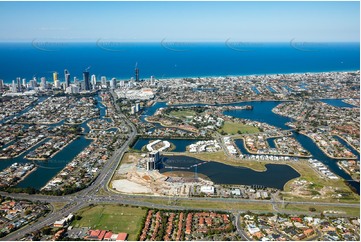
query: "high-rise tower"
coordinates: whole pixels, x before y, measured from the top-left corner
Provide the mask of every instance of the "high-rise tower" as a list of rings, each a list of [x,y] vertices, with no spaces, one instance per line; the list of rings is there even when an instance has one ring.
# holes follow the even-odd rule
[[[66,68],[64,71],[65,78],[64,76],[65,80],[65,84],[67,88],[68,87],[70,86],[70,74]]]
[[[136,82],[140,81],[139,80],[139,70],[136,65],[135,70],[135,74]]]
[[[17,91],[20,92],[22,91],[21,78],[19,77],[16,78],[17,87]]]
[[[57,72],[53,72],[53,81],[54,83],[57,79],[58,81],[58,73]]]
[[[90,86],[89,73],[88,71],[84,71],[83,74],[84,86],[85,90],[89,91],[90,90]]]

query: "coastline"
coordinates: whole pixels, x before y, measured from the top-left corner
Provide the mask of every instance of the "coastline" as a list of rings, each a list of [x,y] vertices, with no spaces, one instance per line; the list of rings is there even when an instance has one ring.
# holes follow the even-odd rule
[[[226,75],[228,74],[223,74],[201,75],[193,75],[173,76],[157,78],[155,79],[159,81],[171,80],[169,79],[177,80],[181,80],[185,78],[223,78],[228,77],[226,78],[251,77],[261,77],[266,75],[270,76],[277,75],[284,75],[288,76],[299,75],[303,75],[308,74],[317,75],[329,73],[343,73],[358,72],[361,70],[359,69],[340,69],[338,70],[318,71],[288,72],[280,71],[282,72],[256,73],[237,73]],[[120,76],[117,77],[115,76],[116,79],[120,81],[129,81],[129,77],[124,77]],[[4,84],[11,85],[12,81],[11,79],[7,80],[4,79]],[[49,78],[51,79],[50,75]]]
[[[224,73],[223,74],[201,75],[194,75],[172,76],[157,78],[155,79],[161,81],[173,79],[174,80],[180,80],[186,78],[222,78],[226,77],[230,78],[247,77],[261,77],[267,75],[271,76],[276,75],[290,75],[288,76],[296,75],[300,75],[311,74],[316,75],[328,73],[342,73],[357,72],[361,70],[359,69],[337,69],[339,70],[332,69],[334,70],[320,71],[309,71],[291,72],[283,71],[279,72],[257,73],[238,73],[228,74],[228,75]],[[118,76],[118,77],[114,76],[117,80],[122,81],[129,81],[129,77]],[[4,84],[6,84],[11,85],[12,81],[12,80],[8,79],[10,80],[4,80]]]

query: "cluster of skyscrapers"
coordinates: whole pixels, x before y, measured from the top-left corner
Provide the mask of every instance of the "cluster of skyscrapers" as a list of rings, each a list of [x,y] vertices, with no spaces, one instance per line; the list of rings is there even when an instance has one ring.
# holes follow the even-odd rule
[[[73,82],[71,84],[71,77],[70,73],[66,68],[64,71],[64,82],[60,82],[58,72],[53,72],[53,83],[48,83],[46,77],[40,77],[40,84],[35,76],[27,83],[26,79],[22,79],[19,77],[12,81],[12,83],[9,87],[10,92],[15,93],[20,93],[25,91],[34,90],[62,89],[67,93],[77,93],[81,91],[90,91],[95,90],[98,88],[108,88],[108,84],[111,89],[117,89],[117,79],[113,78],[108,82],[105,76],[102,76],[100,80],[100,85],[97,85],[97,80],[96,75],[90,75],[89,70],[90,67],[83,72],[83,80],[79,81],[76,77],[73,78]],[[139,81],[139,70],[136,65],[135,69],[135,81]],[[3,80],[0,80],[0,90],[3,91],[5,90],[5,86]],[[124,81],[120,81],[120,86],[124,86]],[[134,79],[132,78],[130,79],[134,82]],[[133,108],[136,109],[136,107]]]

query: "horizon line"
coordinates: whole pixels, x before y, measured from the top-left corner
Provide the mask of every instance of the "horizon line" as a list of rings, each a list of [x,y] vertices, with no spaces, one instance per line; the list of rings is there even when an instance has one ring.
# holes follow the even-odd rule
[[[51,39],[43,39],[21,40],[0,40],[0,43],[33,43],[39,41],[39,42],[60,43],[99,43],[101,40],[105,42],[112,43],[169,43],[226,43],[224,42],[236,43],[234,42],[247,44],[250,43],[287,43],[291,42],[300,43],[359,43],[360,45],[360,40],[356,41],[325,41],[303,40],[298,40],[294,38],[286,41],[285,40],[279,41],[261,41],[243,40],[231,39],[230,38],[223,40],[204,40],[200,41],[178,40],[169,40],[165,41],[165,39],[159,40],[155,40],[133,41],[123,41],[115,39],[108,39],[86,40],[73,40]]]

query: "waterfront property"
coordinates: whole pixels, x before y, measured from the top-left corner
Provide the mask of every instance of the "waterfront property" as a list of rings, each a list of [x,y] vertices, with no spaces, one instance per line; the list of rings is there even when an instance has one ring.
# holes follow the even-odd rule
[[[82,189],[90,184],[99,174],[104,165],[112,155],[114,151],[118,149],[125,141],[127,132],[129,132],[129,128],[124,123],[124,122],[115,112],[108,95],[102,94],[103,101],[107,107],[107,118],[104,120],[106,125],[99,125],[99,119],[92,120],[93,122],[88,127],[93,128],[86,134],[86,138],[94,140],[83,150],[56,175],[41,188],[41,192],[48,194],[54,194],[58,195],[71,193]],[[106,109],[103,105],[101,109]],[[118,127],[113,129],[109,127]]]
[[[67,175],[72,179],[65,179],[67,182],[67,190],[79,189],[83,187],[97,175],[103,165],[111,155],[112,151],[119,147],[125,139],[129,130],[122,119],[114,112],[108,95],[102,94],[98,94],[101,96],[91,97],[77,97],[73,96],[61,97],[48,97],[45,101],[39,102],[30,110],[17,114],[11,119],[9,123],[1,124],[0,133],[1,137],[4,137],[0,153],[4,160],[0,164],[0,168],[3,169],[14,163],[25,164],[30,158],[37,169],[25,176],[16,182],[16,189],[20,190],[29,187],[40,189],[53,179],[57,181]],[[73,174],[68,170],[67,173],[63,170],[72,160],[76,163],[81,153],[85,148],[88,156],[82,167],[77,166]],[[76,173],[77,169],[86,170],[83,175]],[[103,98],[105,104],[108,108],[102,105],[101,98]],[[105,120],[104,125],[100,124],[100,120]],[[90,126],[92,130],[87,126],[87,122],[91,122]],[[99,117],[95,121],[91,117]],[[88,138],[95,139],[93,143]],[[18,122],[25,123],[30,124],[18,124]],[[32,123],[45,123],[40,125]],[[64,107],[69,109],[63,111]],[[79,122],[84,122],[81,124],[75,124]],[[108,114],[107,118],[103,117]],[[104,109],[108,109],[107,113]]]
[[[250,112],[244,110],[228,112],[225,112],[225,114],[234,116],[238,118],[249,119],[264,122],[286,130],[289,130],[288,124],[298,118],[293,114],[301,113],[305,113],[301,107],[297,102],[271,102],[251,102],[245,103],[253,106],[253,110]],[[303,148],[309,152],[313,159],[316,159],[325,164],[329,168],[331,172],[343,178],[359,193],[360,189],[359,183],[352,181],[352,177],[337,166],[337,160],[327,156],[313,141],[312,139],[302,134],[296,132],[292,132],[293,137]],[[326,117],[332,117],[336,125],[340,126],[338,121],[340,114],[336,112],[341,110],[325,104],[317,106],[319,111],[315,110],[314,115],[321,115],[318,113],[329,112],[326,110],[332,110],[330,114],[324,116]],[[276,114],[286,114],[286,112],[282,112],[282,107],[292,107],[292,112],[291,109],[287,109],[287,117],[278,115]],[[328,131],[322,127],[324,135]],[[347,129],[351,132],[357,129]],[[349,118],[343,120],[345,123]],[[303,120],[300,124],[305,123]],[[306,104],[305,108],[309,106]],[[356,115],[354,112],[352,115]],[[295,125],[294,128],[298,128]],[[313,120],[318,120],[314,118]]]
[[[20,96],[10,97],[4,96],[6,97],[0,97],[0,123],[1,123],[5,120],[7,120],[19,113],[27,109],[38,101],[38,98],[33,96]]]
[[[0,172],[0,189],[5,189],[9,187],[14,186],[17,184],[27,176],[31,173],[36,170],[36,166],[32,163],[21,164],[15,163],[9,167]]]

